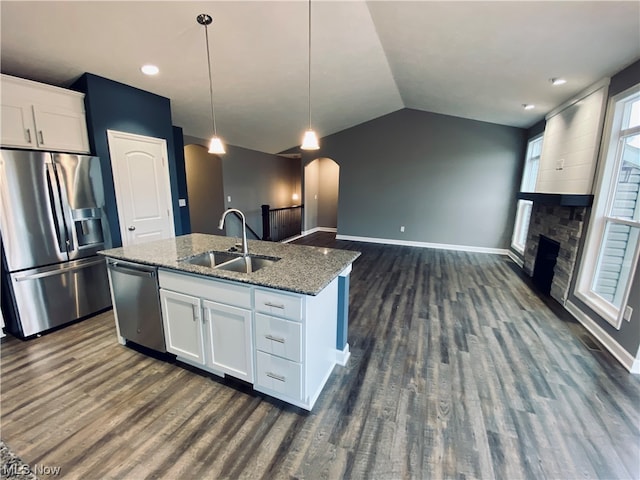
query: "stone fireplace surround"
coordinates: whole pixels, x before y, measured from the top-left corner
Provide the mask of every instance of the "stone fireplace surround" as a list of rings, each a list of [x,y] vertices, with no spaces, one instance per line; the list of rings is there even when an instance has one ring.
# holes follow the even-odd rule
[[[578,206],[545,205],[534,200],[524,253],[524,270],[529,276],[533,275],[538,247],[539,238],[541,234],[546,236],[560,243],[560,247],[554,272],[550,293],[551,297],[564,305],[569,293],[569,287],[576,267],[578,246],[584,231],[584,223],[588,207]]]

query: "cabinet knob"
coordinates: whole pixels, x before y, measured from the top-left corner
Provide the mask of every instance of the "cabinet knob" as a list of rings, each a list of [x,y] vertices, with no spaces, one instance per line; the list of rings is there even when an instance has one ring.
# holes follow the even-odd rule
[[[134,226],[129,226],[128,229],[130,231],[135,231],[136,229],[136,227]]]

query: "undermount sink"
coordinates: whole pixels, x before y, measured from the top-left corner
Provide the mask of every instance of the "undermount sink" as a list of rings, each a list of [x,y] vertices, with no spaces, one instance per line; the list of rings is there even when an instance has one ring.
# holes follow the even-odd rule
[[[269,258],[250,255],[246,257],[242,256],[228,261],[217,266],[216,269],[232,271],[243,273],[250,273],[255,272],[280,260],[279,258]]]
[[[206,252],[201,254],[200,254],[180,260],[182,262],[205,267],[214,268],[218,265],[228,261],[240,258],[239,255],[225,252]]]
[[[280,260],[279,258],[265,257],[250,255],[246,256],[225,252],[207,252],[180,260],[180,262],[216,269],[246,273],[251,273],[259,270]]]

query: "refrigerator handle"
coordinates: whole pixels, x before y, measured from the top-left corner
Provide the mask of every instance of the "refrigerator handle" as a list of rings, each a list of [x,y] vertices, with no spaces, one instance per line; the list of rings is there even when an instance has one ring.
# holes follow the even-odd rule
[[[59,193],[58,180],[54,165],[48,162],[46,163],[47,185],[50,202],[53,212],[53,217],[55,225],[58,244],[60,252],[66,253],[68,244],[67,235],[64,218],[62,212],[62,208]]]

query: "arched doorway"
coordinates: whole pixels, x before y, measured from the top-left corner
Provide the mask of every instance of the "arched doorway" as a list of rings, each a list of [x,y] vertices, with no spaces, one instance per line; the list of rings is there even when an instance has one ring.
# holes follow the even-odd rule
[[[337,232],[338,208],[340,167],[333,159],[325,157],[320,157],[307,164],[304,169],[304,224],[303,233],[308,234],[317,231]]]

